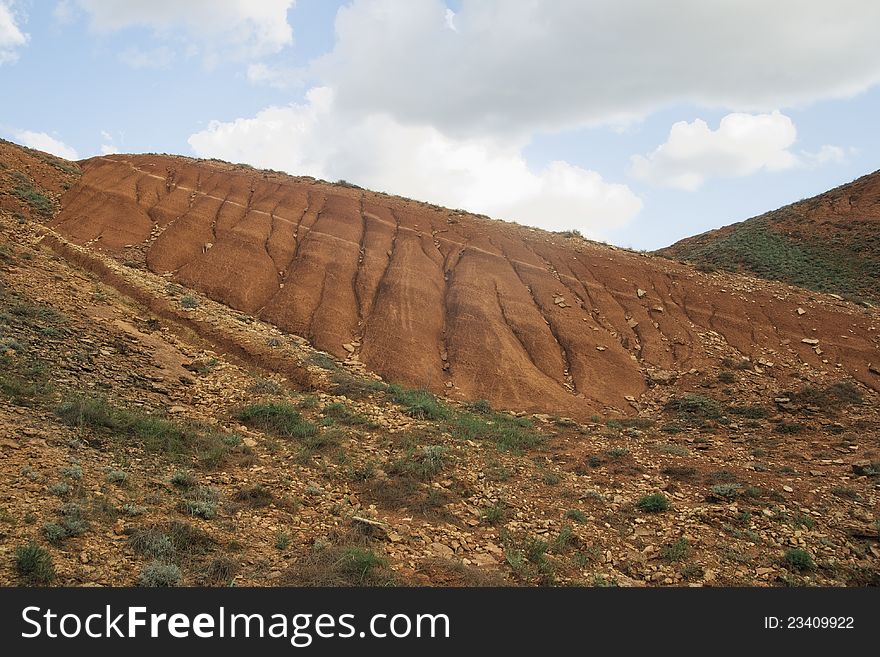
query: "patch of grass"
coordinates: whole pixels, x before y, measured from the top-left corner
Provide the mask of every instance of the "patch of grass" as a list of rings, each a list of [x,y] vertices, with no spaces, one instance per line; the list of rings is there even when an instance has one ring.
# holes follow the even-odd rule
[[[306,363],[328,371],[335,371],[339,369],[339,365],[328,355],[320,352],[312,352],[306,359]]]
[[[497,525],[503,523],[508,514],[508,509],[503,503],[497,503],[492,505],[484,507],[481,511],[481,517],[484,522],[491,525]]]
[[[334,402],[325,407],[321,414],[328,420],[349,426],[354,426],[367,425],[371,424],[369,420],[358,414],[350,410],[345,404],[338,402]]]
[[[734,373],[728,370],[724,370],[719,373],[717,378],[719,382],[727,384],[733,384],[736,380]]]
[[[257,378],[247,391],[257,394],[267,394],[276,395],[281,393],[283,389],[281,385],[271,379],[265,378]]]
[[[286,402],[271,402],[248,405],[236,415],[245,425],[269,432],[284,438],[297,439],[303,439],[315,436],[318,432],[318,427],[308,420],[304,418],[294,406]]]
[[[187,471],[181,471],[179,470],[172,474],[169,482],[174,486],[185,490],[194,487],[197,483],[195,476],[191,473]]]
[[[108,482],[123,485],[127,483],[129,476],[126,472],[119,470],[110,470],[106,476]]]
[[[484,400],[476,400],[476,401],[469,403],[465,405],[465,409],[472,413],[481,414],[485,415],[492,412],[492,408],[488,401]]]
[[[861,497],[857,491],[851,488],[846,487],[842,486],[836,486],[831,489],[832,494],[839,498],[856,501],[861,500]]]
[[[657,451],[683,457],[691,454],[690,450],[683,446],[674,444],[661,444],[653,446]]]
[[[194,297],[190,295],[184,295],[180,300],[180,304],[183,308],[188,309],[193,309],[198,308],[199,304],[198,300]]]
[[[697,469],[691,466],[673,465],[665,466],[661,471],[662,474],[676,480],[682,481],[691,479],[695,477],[697,473]]]
[[[720,404],[715,400],[702,395],[690,393],[679,397],[674,397],[667,402],[664,407],[665,410],[677,413],[681,418],[690,420],[695,419],[718,419],[722,417],[721,408]]]
[[[48,487],[48,491],[50,494],[62,497],[66,495],[71,492],[71,487],[68,483],[64,482],[58,482],[53,484]]]
[[[811,530],[815,528],[816,524],[815,520],[810,516],[797,511],[791,518],[791,525],[796,528],[800,528],[802,527],[808,530]]]
[[[792,548],[787,550],[784,555],[784,563],[791,569],[802,571],[808,571],[815,569],[815,564],[811,555],[806,550],[799,548]]]
[[[563,554],[577,542],[577,538],[569,526],[564,526],[560,531],[553,539],[549,545],[549,550],[555,554]]]
[[[689,556],[691,552],[691,547],[687,538],[682,537],[674,542],[666,545],[660,550],[660,557],[664,560],[670,562],[674,562],[683,560]]]
[[[348,532],[331,535],[327,541],[319,541],[288,570],[283,584],[290,586],[388,586],[397,583],[396,576],[388,568],[388,560],[375,552],[368,537],[353,530]]]
[[[518,453],[538,446],[544,441],[543,436],[534,429],[534,423],[528,418],[517,417],[505,412],[496,412],[479,415],[465,412],[458,414],[450,429],[454,437],[471,440],[482,440],[494,442],[500,450]]]
[[[669,499],[663,494],[658,492],[644,496],[638,500],[636,506],[641,510],[650,513],[666,512],[670,507]]]
[[[215,542],[206,533],[187,522],[173,521],[169,523],[141,528],[133,532],[129,539],[129,543],[136,552],[150,558],[157,558],[171,562],[187,559],[204,553],[214,548]]]
[[[238,568],[237,564],[234,560],[227,556],[221,556],[214,559],[209,563],[205,573],[205,577],[208,582],[217,585],[228,585],[233,579]]]
[[[369,398],[373,395],[386,391],[388,387],[384,382],[354,375],[345,370],[340,369],[333,372],[331,379],[334,385],[332,391],[334,395],[341,396],[357,400]]]
[[[77,465],[76,465],[63,468],[61,473],[64,477],[75,480],[80,480],[83,476],[83,471],[81,467]]]
[[[107,430],[122,438],[135,438],[147,451],[161,453],[178,457],[195,451],[206,466],[224,459],[226,452],[222,440],[223,436],[193,424],[183,424],[135,409],[127,409],[115,406],[105,398],[76,394],[67,397],[56,409],[56,414],[64,423],[74,427]]]
[[[768,417],[770,413],[766,407],[760,406],[741,405],[739,406],[732,406],[727,409],[729,413],[752,419],[762,419]]]
[[[779,280],[812,290],[837,293],[843,296],[877,298],[877,242],[862,232],[853,232],[856,238],[844,235],[818,242],[801,235],[788,235],[774,230],[773,223],[780,221],[802,221],[804,210],[798,204],[777,211],[777,217],[760,217],[734,225],[722,235],[709,238],[694,238],[668,251],[677,257],[711,268],[720,268],[729,271],[747,271],[759,277],[770,280]]]
[[[200,486],[187,493],[181,504],[182,510],[189,513],[193,516],[208,520],[215,518],[217,514],[218,502],[219,495],[217,490],[211,487]]]
[[[180,583],[181,575],[179,567],[174,564],[155,560],[144,567],[139,574],[138,581],[141,586],[148,587],[171,587],[176,586]]]
[[[621,459],[629,455],[631,453],[628,449],[621,447],[613,447],[606,451],[605,455],[612,459]]]
[[[279,530],[276,535],[275,540],[275,548],[280,551],[284,551],[290,546],[291,540],[290,534],[284,531]]]
[[[796,422],[792,423],[781,421],[774,427],[773,432],[783,434],[795,434],[800,433],[806,429],[805,425]]]
[[[408,449],[404,457],[391,464],[389,473],[398,475],[411,476],[421,480],[429,480],[443,470],[449,462],[449,451],[446,447],[438,445],[431,445],[416,449]]]
[[[562,480],[561,476],[556,473],[547,471],[543,473],[541,477],[541,481],[546,485],[551,486],[555,486],[559,484]]]
[[[441,420],[451,417],[451,410],[436,398],[433,394],[425,390],[418,390],[408,389],[398,385],[392,385],[387,387],[387,392],[393,402],[403,407],[407,415],[416,419],[429,420]]]
[[[708,497],[709,501],[720,502],[728,502],[743,494],[743,485],[736,483],[721,483],[712,486]]]
[[[583,523],[587,521],[587,516],[581,511],[577,509],[568,509],[565,514],[565,518],[573,520],[580,523]]]
[[[48,585],[55,577],[55,571],[52,558],[47,550],[32,542],[26,545],[17,547],[15,551],[15,568],[18,576],[31,585]]]
[[[274,497],[270,491],[262,484],[256,484],[256,485],[242,489],[235,494],[234,499],[236,501],[244,503],[252,507],[261,507],[266,506],[274,501]]]
[[[13,190],[14,195],[31,207],[33,211],[46,218],[52,217],[54,213],[54,203],[44,190],[39,189],[28,177],[21,174],[18,180],[18,184]]]

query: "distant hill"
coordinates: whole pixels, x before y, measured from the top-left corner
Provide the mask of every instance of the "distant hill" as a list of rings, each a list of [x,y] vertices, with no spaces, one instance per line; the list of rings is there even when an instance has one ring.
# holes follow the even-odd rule
[[[716,269],[751,273],[762,278],[782,281],[810,289],[837,294],[858,302],[880,303],[880,170],[827,192],[741,222],[685,239],[658,251],[660,255],[693,263],[706,272]]]

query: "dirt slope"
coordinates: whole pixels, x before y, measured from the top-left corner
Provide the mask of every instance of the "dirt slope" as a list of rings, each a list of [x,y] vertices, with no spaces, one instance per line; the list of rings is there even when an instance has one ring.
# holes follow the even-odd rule
[[[557,415],[499,412],[485,403],[463,404],[381,382],[352,356],[342,362],[314,349],[305,339],[186,288],[145,266],[161,239],[102,250],[121,229],[139,223],[137,214],[107,214],[135,204],[123,194],[80,185],[77,165],[0,142],[0,480],[0,585],[128,586],[135,585],[310,585],[857,586],[880,584],[880,393],[851,377],[874,377],[863,366],[865,350],[876,348],[877,312],[826,296],[726,274],[698,275],[664,261],[465,216],[454,216],[457,239],[470,239],[449,288],[471,280],[469,315],[454,317],[466,325],[485,315],[485,276],[505,294],[504,270],[493,273],[490,238],[524,263],[537,252],[560,264],[577,257],[592,300],[585,312],[573,303],[574,273],[559,268],[562,301],[550,297],[546,312],[558,328],[569,311],[588,316],[583,333],[610,336],[649,302],[658,325],[637,342],[647,354],[664,353],[678,370],[648,369],[638,358],[633,331],[591,357],[621,356],[640,385],[645,375],[653,381],[625,407],[635,418],[611,411],[579,420]],[[85,247],[48,228],[67,189],[68,210],[90,202],[104,236]],[[401,286],[428,286],[430,267],[383,275],[399,287],[377,293],[386,309],[373,308],[367,326],[380,320],[400,326]],[[203,181],[214,175],[218,186],[263,180],[262,175],[219,164],[201,164]],[[211,253],[221,244],[264,258],[263,242],[239,235],[241,225],[218,232]],[[280,186],[359,200],[360,191],[265,174]],[[302,276],[323,253],[318,216],[299,244]],[[449,216],[439,209],[365,193],[364,205],[387,203],[399,215]],[[816,345],[770,331],[772,318],[790,313],[809,334]],[[423,254],[414,225],[401,230],[388,258],[401,268],[402,249]],[[507,263],[537,290],[542,280],[535,267]],[[193,209],[186,204],[165,226],[184,226]],[[755,359],[747,361],[727,339],[741,333],[741,343]],[[374,225],[365,239],[364,263],[373,256]],[[275,235],[265,250],[276,254],[286,243]],[[550,410],[557,404],[540,397],[525,403]],[[530,299],[513,313],[540,313]],[[486,337],[508,325],[477,326]],[[560,396],[583,408],[562,382]],[[856,355],[836,360],[852,339]],[[756,317],[754,333],[744,328],[745,317]],[[409,327],[422,318],[409,310]],[[190,161],[164,158],[179,168]]]
[[[225,304],[297,334],[336,357],[357,360],[387,379],[465,399],[485,398],[500,407],[587,417],[596,411],[632,411],[630,403],[645,392],[653,375],[648,370],[684,373],[717,361],[717,341],[725,342],[746,357],[846,373],[877,390],[880,378],[868,370],[879,363],[875,315],[853,306],[784,286],[765,285],[747,279],[705,275],[668,261],[368,191],[215,162],[154,155],[117,155],[81,161],[83,176],[62,198],[63,209],[50,226],[74,242],[111,255],[133,267],[142,266]],[[821,340],[818,347],[801,340]]]
[[[721,269],[747,272],[771,280],[779,280],[811,289],[842,295],[855,301],[880,303],[880,172],[874,172],[830,191],[738,223],[682,240],[657,252],[662,255],[695,263],[704,270]]]

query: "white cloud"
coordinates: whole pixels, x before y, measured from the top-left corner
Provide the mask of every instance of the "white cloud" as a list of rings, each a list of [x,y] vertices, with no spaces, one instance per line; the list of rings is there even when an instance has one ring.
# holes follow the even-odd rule
[[[390,114],[402,123],[433,124],[447,134],[528,133],[537,130],[625,122],[674,103],[689,103],[738,111],[763,112],[828,98],[851,96],[880,81],[880,44],[876,29],[880,21],[880,3],[857,0],[743,0],[707,3],[703,0],[629,0],[557,0],[549,3],[530,0],[463,0],[452,19],[444,0],[355,0],[337,12],[336,43],[332,52],[313,63],[312,74],[337,91],[339,108],[351,111]]]
[[[842,163],[846,162],[846,150],[838,146],[832,145],[822,145],[818,151],[814,153],[802,151],[801,155],[803,160],[807,165],[815,167],[830,163]]]
[[[7,0],[0,0],[0,65],[15,62],[18,58],[18,49],[26,44],[29,39],[29,35],[23,32],[19,26],[16,17],[13,12],[11,3]]]
[[[100,149],[101,155],[108,155],[120,153],[119,148],[112,144],[101,144]]]
[[[279,89],[287,89],[302,86],[304,79],[304,73],[301,69],[293,68],[270,67],[263,63],[255,63],[249,65],[247,71],[247,77],[249,81],[255,84],[264,84]]]
[[[175,57],[174,51],[169,46],[161,46],[151,49],[144,50],[133,46],[123,51],[119,54],[120,61],[135,69],[163,69],[168,68],[173,64]]]
[[[26,130],[13,131],[14,138],[22,144],[28,147],[50,153],[69,160],[75,160],[79,159],[78,155],[75,149],[61,141],[44,132],[37,132]]]
[[[274,53],[293,43],[293,31],[287,20],[287,12],[294,4],[296,0],[127,0],[123,3],[116,0],[77,0],[80,7],[89,13],[91,27],[98,32],[111,32],[137,26],[151,29],[164,38],[182,37],[188,50],[198,49],[209,64],[221,59],[240,59],[255,58]]]
[[[267,108],[253,117],[227,122],[212,122],[207,129],[192,135],[188,142],[199,156],[246,162],[259,166],[333,180],[342,178],[372,188],[510,219],[553,230],[578,229],[588,235],[599,236],[630,221],[641,210],[641,201],[626,185],[608,183],[597,173],[563,162],[554,162],[540,172],[531,172],[521,152],[526,143],[492,138],[450,138],[431,126],[404,125],[384,114],[355,116],[339,110],[330,87],[311,88],[304,104]]]
[[[693,191],[699,188],[708,177],[745,176],[761,170],[777,171],[797,166],[801,162],[789,149],[796,140],[796,128],[790,118],[778,112],[754,115],[738,113],[729,114],[722,118],[717,130],[712,130],[704,120],[697,119],[690,123],[683,121],[675,123],[671,128],[667,141],[646,156],[636,155],[632,157],[631,173],[634,177],[658,186],[679,188]]]

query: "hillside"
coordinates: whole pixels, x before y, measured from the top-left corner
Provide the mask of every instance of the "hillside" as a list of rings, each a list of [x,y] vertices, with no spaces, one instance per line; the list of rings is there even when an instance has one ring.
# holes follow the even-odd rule
[[[83,176],[62,198],[63,209],[50,226],[71,241],[200,292],[232,308],[307,339],[313,346],[338,358],[360,362],[386,379],[464,400],[484,399],[501,408],[567,414],[583,419],[597,412],[632,412],[628,399],[642,396],[651,382],[650,370],[663,370],[667,378],[717,361],[718,339],[738,358],[786,360],[825,369],[827,363],[840,363],[861,383],[877,388],[880,384],[867,366],[877,359],[871,316],[795,290],[780,290],[706,276],[671,262],[455,211],[339,185],[179,157],[119,155],[82,161]],[[821,355],[801,340],[821,337]]]
[[[770,280],[778,280],[814,290],[837,294],[857,302],[880,303],[880,170],[827,192],[735,224],[682,240],[656,253],[693,263],[703,271],[720,270],[746,272]]]
[[[788,286],[722,273],[705,274],[668,261],[349,187],[221,163],[166,156],[115,156],[71,163],[2,141],[0,152],[0,478],[0,584],[89,586],[174,585],[310,585],[853,586],[880,583],[880,408],[877,310]]]

